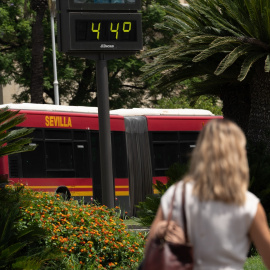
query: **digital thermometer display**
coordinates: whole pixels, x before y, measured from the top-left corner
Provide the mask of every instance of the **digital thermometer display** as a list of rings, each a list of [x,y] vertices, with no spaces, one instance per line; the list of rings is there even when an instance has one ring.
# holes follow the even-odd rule
[[[137,40],[137,32],[136,21],[128,20],[76,20],[76,41],[87,41],[92,42],[90,41],[97,42],[95,41],[106,42],[114,41],[121,42],[133,42]]]

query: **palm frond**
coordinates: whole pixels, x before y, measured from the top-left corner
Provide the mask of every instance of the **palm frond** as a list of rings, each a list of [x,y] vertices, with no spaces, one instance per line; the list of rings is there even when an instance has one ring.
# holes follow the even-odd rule
[[[9,142],[13,141],[18,138],[23,137],[28,135],[34,131],[34,128],[23,128],[19,129],[16,129],[6,133],[6,137],[5,135],[4,138],[0,138],[0,145],[2,145]]]
[[[10,115],[8,116],[9,118],[0,124],[0,133],[1,133],[16,126],[21,123],[25,120],[25,115],[16,115],[14,116]]]
[[[233,81],[234,83],[249,79],[251,75],[248,75],[253,64],[262,57],[266,57],[265,64],[265,71],[270,73],[270,0],[188,0],[189,7],[183,7],[178,0],[172,0],[172,4],[163,8],[167,15],[164,22],[159,24],[158,27],[162,27],[173,33],[172,43],[165,47],[157,48],[144,54],[147,57],[152,57],[155,59],[143,67],[143,77],[148,79],[155,78],[152,82],[153,87],[157,87],[165,91],[166,87],[171,90],[180,85],[184,80],[193,78],[197,76],[203,78],[194,89],[200,93],[199,86],[206,87],[206,91],[218,94],[218,89],[224,84],[228,84]],[[210,82],[207,78],[212,78],[213,82],[210,88]]]
[[[270,72],[270,54],[268,54],[265,61],[265,72]]]
[[[247,15],[247,11],[245,6],[243,5],[243,1],[237,1],[239,0],[232,1],[224,0],[220,0],[221,5],[224,7],[225,12],[226,12],[228,17],[232,20],[234,25],[236,25],[239,30],[241,29],[242,35],[244,35],[257,36],[253,34],[253,28],[254,28],[250,19]]]
[[[214,46],[208,48],[204,50],[196,56],[193,58],[193,62],[199,62],[206,59],[215,54],[218,53],[222,52],[225,53],[232,51],[234,49],[234,45],[230,44],[230,42],[228,42],[224,41],[224,42]]]
[[[29,129],[25,128],[11,130],[24,121],[26,118],[24,114],[19,114],[19,111],[10,111],[7,107],[0,110],[0,156],[2,156],[17,153],[34,150],[36,146],[34,145],[28,145],[32,142],[30,138],[21,138],[27,136],[35,130],[32,128]]]
[[[214,73],[215,75],[219,75],[221,74],[234,63],[237,59],[243,55],[248,53],[248,49],[251,49],[252,47],[251,45],[247,44],[242,44],[234,49],[233,51],[226,55],[226,56],[220,63]]]
[[[6,145],[2,146],[0,146],[0,156],[7,155],[24,152],[31,151],[35,150],[36,146],[37,145],[30,145],[31,141],[31,139],[29,138],[23,138],[18,140],[13,143],[10,143]]]
[[[16,115],[18,113],[15,111],[9,111],[7,107],[0,110],[0,123],[2,123],[8,119]]]
[[[180,5],[177,4],[172,7],[168,6],[164,8],[167,14],[168,14],[165,18],[170,22],[173,17],[179,19],[186,27],[191,28],[192,28],[198,25],[200,22],[198,19],[198,17],[196,18],[193,13],[197,11],[193,10],[190,9],[190,8]]]
[[[19,225],[22,215],[21,209],[26,202],[21,200],[21,195],[23,191],[23,187],[19,187],[13,190],[9,189],[1,189],[0,192],[0,269],[41,269],[41,267],[45,261],[60,255],[56,248],[46,248],[44,240],[48,235],[45,229],[39,227],[37,223],[31,223],[26,226],[21,226]]]
[[[218,37],[212,41],[209,45],[211,48],[214,47],[228,43],[238,43],[240,42],[238,37],[228,36],[224,36],[226,37]]]
[[[250,27],[254,32],[254,37],[258,38],[261,36],[260,33],[264,27],[264,23],[262,19],[261,9],[261,5],[260,1],[248,0],[244,0],[245,4],[246,9],[247,8],[249,16],[249,19],[252,25],[257,26],[255,27]]]
[[[204,17],[208,19],[207,23],[219,29],[221,29],[227,33],[229,34],[227,35],[239,36],[243,35],[243,34],[238,27],[232,24],[227,18],[226,14],[222,13],[223,9],[222,12],[220,8],[220,3],[218,3],[214,1],[196,1],[191,5],[197,9],[199,13],[199,14]]]
[[[218,39],[217,36],[213,35],[198,35],[200,36],[196,36],[189,39],[189,43],[196,43],[194,44],[203,43],[212,44],[214,41]]]
[[[246,77],[251,68],[254,63],[266,55],[266,53],[254,53],[249,55],[248,55],[243,62],[240,73],[238,77],[239,82],[240,81],[243,81]]]

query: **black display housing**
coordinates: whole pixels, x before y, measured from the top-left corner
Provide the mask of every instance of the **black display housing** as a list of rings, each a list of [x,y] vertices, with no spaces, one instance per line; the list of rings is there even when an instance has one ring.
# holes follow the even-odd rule
[[[98,0],[94,1],[74,0],[68,0],[68,8],[71,10],[79,10],[77,11],[83,10],[87,11],[100,10],[104,11],[105,10],[109,10],[107,11],[114,10],[140,10],[141,8],[141,1],[139,0]]]
[[[142,40],[138,34],[141,32],[141,14],[137,14],[133,13],[129,14],[124,13],[120,14],[112,13],[82,13],[84,14],[76,13],[70,13],[70,34],[69,38],[70,46],[70,50],[89,50],[93,51],[106,50],[121,50],[134,51],[142,49]],[[78,23],[86,22],[89,27],[84,31],[79,32],[78,27]],[[100,21],[100,28],[99,32],[100,36],[98,41],[97,37],[96,39],[97,33],[91,31],[90,23],[94,23],[94,31],[98,30],[98,24]],[[125,26],[123,22],[131,22],[131,29],[128,34],[125,35],[123,31],[124,26],[128,31],[129,29],[126,24]],[[116,33],[110,31],[112,25],[112,30],[115,31],[119,22],[118,37],[116,40]],[[102,29],[102,26],[106,27],[106,29]],[[85,38],[82,37],[85,35]]]
[[[143,46],[142,35],[142,15],[134,9],[140,9],[140,1],[134,0],[134,3],[87,3],[77,3],[73,0],[57,0],[57,5],[58,49],[64,53],[75,54],[79,56],[97,52],[106,52],[113,53],[118,51],[126,54],[142,50]],[[84,1],[82,0],[75,0],[78,1]]]

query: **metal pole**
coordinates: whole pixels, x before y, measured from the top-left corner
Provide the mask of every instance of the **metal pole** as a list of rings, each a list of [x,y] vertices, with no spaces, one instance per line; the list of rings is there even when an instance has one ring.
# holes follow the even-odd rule
[[[53,0],[51,4],[50,12],[51,14],[51,27],[52,43],[53,61],[54,79],[53,86],[54,84],[54,95],[55,105],[59,105],[59,91],[58,86],[57,71],[56,56],[55,39],[54,19],[55,15],[55,0]]]
[[[113,180],[112,157],[111,136],[110,125],[109,102],[108,72],[107,65],[107,60],[102,59],[102,53],[100,57],[96,62],[96,69],[97,91],[98,104],[99,126],[99,132],[100,154],[101,174],[102,196],[102,204],[103,204],[110,208],[114,208],[114,184]]]

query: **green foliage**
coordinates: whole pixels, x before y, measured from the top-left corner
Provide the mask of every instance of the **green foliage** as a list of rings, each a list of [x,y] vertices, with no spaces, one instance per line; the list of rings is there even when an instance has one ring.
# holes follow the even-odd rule
[[[155,78],[154,85],[157,88],[169,91],[180,85],[188,79],[199,77],[202,79],[192,83],[189,88],[199,94],[204,94],[219,95],[222,88],[235,86],[236,90],[241,81],[248,79],[254,65],[257,61],[261,59],[265,60],[265,71],[269,71],[269,55],[270,49],[269,45],[270,37],[269,27],[270,13],[270,2],[266,0],[261,1],[257,0],[246,1],[242,0],[216,0],[210,1],[204,0],[188,1],[189,7],[183,6],[177,0],[173,0],[169,5],[163,7],[166,13],[165,20],[161,23],[156,25],[156,28],[165,30],[174,35],[173,42],[168,45],[152,49],[145,52],[145,56],[154,58],[153,60],[143,67],[144,75],[144,79]]]
[[[183,91],[182,91],[178,97],[164,98],[162,99],[157,102],[157,108],[184,108],[203,109],[208,110],[212,112],[213,114],[218,115],[222,115],[222,106],[218,104],[217,99],[216,97],[203,96],[197,97],[192,97]]]
[[[184,164],[174,163],[168,170],[166,173],[167,178],[167,182],[165,183],[161,183],[163,182],[157,180],[155,185],[154,183],[153,188],[157,190],[159,192],[156,194],[148,195],[145,201],[144,202],[140,202],[138,206],[136,206],[138,209],[137,214],[138,212],[139,221],[142,225],[146,226],[150,226],[154,219],[159,206],[161,197],[166,191],[169,187],[178,181],[183,178],[183,177],[186,173],[188,168],[188,165]]]
[[[50,248],[46,248],[44,240],[47,234],[45,230],[39,227],[36,222],[26,223],[23,227],[19,225],[21,221],[22,215],[21,209],[25,206],[21,198],[23,190],[22,186],[18,186],[13,189],[5,188],[0,188],[0,269],[43,269],[44,264],[47,264],[49,260],[56,258],[54,257],[60,255]]]
[[[262,58],[266,59],[269,53],[269,45],[270,35],[269,20],[270,16],[269,7],[269,1],[259,1],[255,0],[249,1],[228,1],[230,0],[222,1],[216,0],[206,8],[204,5],[207,1],[198,1],[202,3],[195,2],[193,6],[198,12],[201,8],[200,14],[204,17],[213,19],[216,18],[217,20],[211,20],[211,24],[215,27],[223,31],[220,35],[214,34],[211,42],[207,41],[208,47],[204,49],[194,57],[193,61],[198,62],[206,59],[217,53],[222,53],[225,55],[214,72],[218,76],[222,73],[237,61],[241,64],[241,72],[238,78],[240,81],[244,80],[250,69],[253,63]]]
[[[5,84],[9,82],[13,79],[19,78],[22,74],[22,66],[20,65],[22,58],[25,54],[26,56],[29,51],[31,36],[31,24],[32,22],[31,13],[27,11],[24,7],[24,0],[2,0],[0,3],[0,75],[0,84]],[[30,59],[26,57],[25,60],[29,61]],[[29,68],[27,72],[29,73]]]
[[[264,265],[262,260],[260,256],[256,255],[258,256],[255,256],[248,258],[244,265],[244,270],[267,270],[267,269]]]
[[[188,168],[188,164],[186,164],[174,163],[168,170],[166,173],[166,175],[168,179],[168,187],[173,184],[182,179],[184,179],[183,178],[187,172]]]
[[[160,203],[161,195],[159,194],[154,194],[146,197],[146,200],[143,202],[139,202],[139,205],[135,206],[138,208],[137,213],[139,220],[140,223],[144,226],[150,226],[152,223],[154,219],[158,209]]]
[[[22,198],[28,204],[22,209],[24,214],[20,222],[19,227],[24,228],[33,223],[37,223],[40,228],[45,228],[48,233],[45,240],[46,246],[60,250],[65,259],[58,261],[54,260],[54,269],[81,269],[136,269],[137,265],[142,259],[145,240],[143,235],[128,230],[122,219],[119,218],[119,208],[112,209],[99,205],[85,205],[71,199],[70,201],[63,201],[62,197],[58,195],[52,195],[25,189]]]
[[[3,0],[0,4],[0,53],[0,72],[0,84],[5,84],[14,79],[17,84],[24,87],[24,91],[13,97],[16,102],[29,102],[30,98],[31,62],[31,39],[32,25],[35,17],[30,5],[31,1],[17,0],[12,1],[8,0]],[[97,95],[95,62],[90,60],[69,56],[57,51],[57,67],[59,86],[59,91],[61,103],[80,106],[97,106]],[[149,103],[142,99],[146,93],[147,89],[151,88],[152,81],[142,81],[140,78],[142,74],[141,68],[147,60],[138,53],[122,59],[109,60],[108,64],[110,97],[110,107],[113,109],[125,107],[139,107]],[[160,5],[170,2],[166,0],[161,1],[143,1],[142,13],[143,21],[143,32],[144,46],[151,48],[162,45],[170,40],[172,35],[166,31],[154,29],[153,24],[162,22],[165,14]],[[51,34],[50,15],[49,10],[45,13],[43,21],[44,38],[44,50],[43,61],[44,67],[43,74],[43,90],[49,102],[54,100],[52,51]]]
[[[7,109],[9,108],[5,108],[0,110],[0,157],[6,155],[35,150],[36,146],[29,145],[31,138],[21,138],[33,132],[34,129],[29,129],[25,128],[13,130],[10,130],[25,120],[25,116],[19,113],[19,111],[11,111]]]

